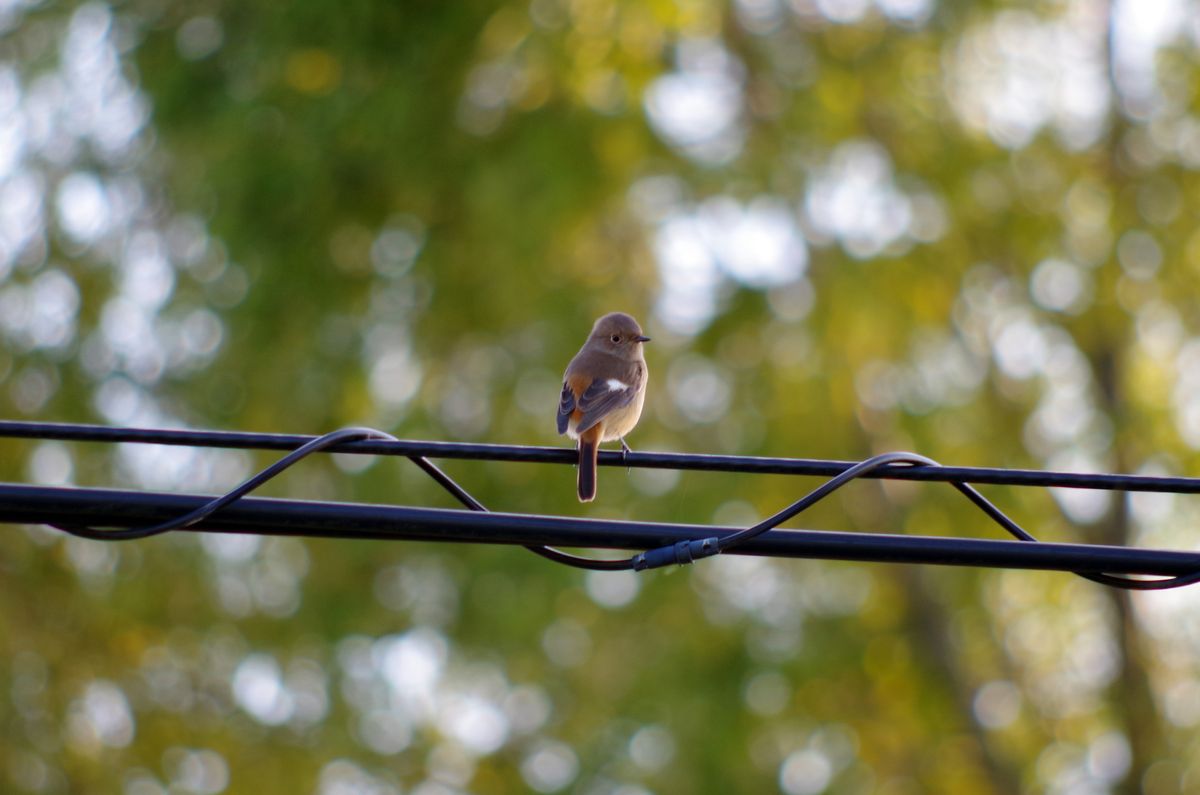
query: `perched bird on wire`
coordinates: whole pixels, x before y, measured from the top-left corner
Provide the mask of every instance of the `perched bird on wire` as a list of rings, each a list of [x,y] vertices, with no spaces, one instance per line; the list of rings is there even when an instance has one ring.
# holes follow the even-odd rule
[[[648,375],[642,345],[649,340],[633,316],[615,311],[600,317],[595,323],[587,340],[566,368],[557,417],[557,431],[578,440],[579,454],[577,492],[581,503],[593,500],[596,493],[598,447],[600,443],[620,439],[624,452],[630,450],[623,437],[637,425],[642,410]]]

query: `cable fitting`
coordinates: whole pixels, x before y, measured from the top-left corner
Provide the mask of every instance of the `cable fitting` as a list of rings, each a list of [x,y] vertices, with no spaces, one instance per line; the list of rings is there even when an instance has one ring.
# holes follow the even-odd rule
[[[675,544],[654,549],[636,555],[633,559],[633,569],[639,571],[673,565],[687,565],[696,560],[716,555],[721,552],[718,537],[710,537],[701,540],[681,541]]]

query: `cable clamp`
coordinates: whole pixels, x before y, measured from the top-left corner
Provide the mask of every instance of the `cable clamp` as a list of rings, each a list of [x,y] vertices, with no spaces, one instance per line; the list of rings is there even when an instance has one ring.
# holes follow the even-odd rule
[[[721,552],[718,537],[710,537],[700,540],[680,541],[672,545],[649,550],[633,557],[633,569],[639,571],[673,565],[687,565],[696,560],[716,555]]]

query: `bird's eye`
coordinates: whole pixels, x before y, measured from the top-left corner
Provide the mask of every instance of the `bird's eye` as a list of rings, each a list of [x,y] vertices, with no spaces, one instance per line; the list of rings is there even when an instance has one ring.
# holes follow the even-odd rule
[[[610,338],[613,343],[619,343],[621,339],[620,335],[615,334],[610,337]]]

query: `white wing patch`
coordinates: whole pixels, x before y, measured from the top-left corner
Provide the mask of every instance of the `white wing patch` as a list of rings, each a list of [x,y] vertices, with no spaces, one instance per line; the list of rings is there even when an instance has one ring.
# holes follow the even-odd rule
[[[623,382],[618,379],[612,378],[607,379],[606,383],[610,392],[615,392],[629,389],[630,385]]]

